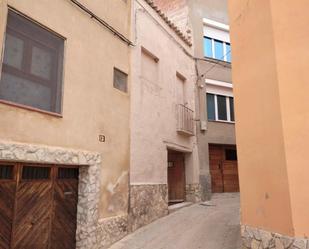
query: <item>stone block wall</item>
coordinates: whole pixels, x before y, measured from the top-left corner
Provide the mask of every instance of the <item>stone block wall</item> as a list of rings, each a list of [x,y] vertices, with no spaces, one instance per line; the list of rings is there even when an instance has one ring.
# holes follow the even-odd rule
[[[253,228],[242,224],[241,232],[242,238],[242,249],[309,249],[309,240],[302,238],[295,238],[267,231],[261,229]]]
[[[201,189],[201,201],[206,201],[211,199],[212,192],[211,185],[211,178],[210,174],[206,174],[208,175],[200,175],[199,177]]]
[[[155,220],[164,216],[168,214],[168,189],[167,184],[156,184],[152,185],[130,185],[130,197],[129,220],[129,230],[134,231],[139,228],[148,224]]]
[[[123,215],[121,216],[113,217],[99,220],[98,224],[97,233],[98,248],[101,249],[106,249],[110,247],[110,245],[111,245],[124,237],[128,234],[128,217],[127,215]]]
[[[197,183],[193,183],[195,184],[187,184],[186,187],[186,201],[195,203],[196,202],[200,202],[201,200],[201,185]]]

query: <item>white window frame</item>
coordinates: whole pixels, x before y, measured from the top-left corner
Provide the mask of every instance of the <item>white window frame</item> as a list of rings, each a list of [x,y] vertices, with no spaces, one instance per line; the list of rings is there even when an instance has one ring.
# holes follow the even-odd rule
[[[229,43],[221,40],[220,40],[212,38],[208,36],[204,36],[204,39],[207,38],[211,39],[212,53],[212,57],[209,57],[204,55],[205,57],[212,58],[218,60],[224,61],[230,63],[231,63],[231,62],[227,60],[227,43]],[[219,59],[217,57],[216,59],[215,48],[215,40],[217,40],[223,43],[223,53],[224,57]],[[204,50],[205,52],[205,47]]]
[[[206,93],[212,94],[214,95],[215,115],[215,120],[211,120],[209,121],[216,122],[235,123],[235,121],[232,121],[231,118],[230,101],[230,97],[234,98],[233,93],[233,87],[231,83],[210,79],[205,79],[206,87]],[[226,97],[227,120],[223,120],[219,119],[218,110],[218,104],[217,97],[218,95]]]
[[[215,113],[215,120],[209,120],[212,121],[216,121],[230,123],[235,123],[235,121],[232,121],[231,118],[230,101],[230,97],[234,98],[231,96],[227,96],[219,94],[210,93],[208,94],[213,94],[214,96]],[[226,104],[227,116],[227,120],[223,120],[219,119],[218,110],[218,104],[217,97],[218,95],[222,96],[226,98]]]
[[[204,38],[207,37],[211,39],[212,41],[212,57],[208,57],[218,60],[226,61],[226,62],[230,63],[227,59],[227,48],[226,43],[230,44],[230,39],[229,32],[230,28],[229,25],[212,20],[211,19],[203,18],[204,29],[203,34],[204,32]],[[220,58],[220,59],[215,58],[215,49],[214,40],[217,40],[223,42],[223,50],[224,58]]]

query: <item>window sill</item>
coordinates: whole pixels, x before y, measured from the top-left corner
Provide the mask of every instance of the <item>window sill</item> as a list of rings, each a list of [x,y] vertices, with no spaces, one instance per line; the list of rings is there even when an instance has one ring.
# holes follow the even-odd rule
[[[208,122],[221,123],[230,124],[234,124],[235,126],[235,121],[231,121],[217,120],[208,120]]]
[[[218,63],[216,64],[220,63],[225,64],[223,65],[227,67],[231,67],[231,65],[232,63],[227,61],[221,60],[211,57],[204,56],[204,60],[214,63]]]
[[[20,108],[26,110],[35,112],[52,116],[59,118],[63,118],[62,114],[60,114],[52,112],[42,110],[37,108],[31,107],[24,105],[8,101],[4,100],[0,100],[0,104],[3,104],[18,108]]]

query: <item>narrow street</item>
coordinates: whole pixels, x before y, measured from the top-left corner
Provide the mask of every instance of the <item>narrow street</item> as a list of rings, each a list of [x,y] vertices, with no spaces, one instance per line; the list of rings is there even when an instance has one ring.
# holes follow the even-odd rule
[[[218,194],[214,195],[211,201],[204,204],[197,204],[184,208],[156,221],[149,225],[140,229],[113,245],[110,249],[240,249],[239,203],[239,194]]]

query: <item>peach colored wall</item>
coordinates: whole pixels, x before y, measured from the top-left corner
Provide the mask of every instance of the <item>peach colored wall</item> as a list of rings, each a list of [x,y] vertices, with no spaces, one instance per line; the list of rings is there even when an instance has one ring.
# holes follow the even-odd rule
[[[133,30],[133,37],[136,37],[136,45],[132,51],[132,68],[131,135],[131,164],[130,178],[131,184],[167,184],[167,147],[170,146],[180,149],[192,151],[190,157],[188,152],[186,169],[187,183],[198,183],[198,167],[196,145],[196,138],[177,134],[176,104],[178,104],[177,99],[177,83],[182,83],[177,80],[176,71],[186,78],[185,85],[185,95],[187,99],[188,106],[194,110],[194,85],[195,79],[194,60],[183,51],[186,50],[190,55],[194,51],[181,40],[167,25],[147,3],[141,5],[134,1],[134,15],[136,26]],[[160,59],[156,64],[151,58],[147,58],[141,51],[142,46]]]
[[[279,84],[279,91],[284,138],[286,155],[286,160],[291,200],[292,213],[295,235],[301,237],[309,237],[309,204],[308,183],[309,169],[308,165],[309,137],[309,100],[308,96],[309,90],[308,79],[309,51],[308,47],[309,41],[309,32],[308,28],[309,18],[307,11],[309,7],[309,2],[306,0],[291,1],[285,0],[279,1],[271,1],[273,36],[274,36],[276,56],[276,67]]]
[[[239,159],[239,168],[241,195],[241,201],[242,223],[252,226],[289,235],[294,235],[292,216],[292,209],[290,203],[290,194],[288,173],[291,168],[286,158],[287,147],[283,144],[286,137],[284,123],[286,116],[280,105],[281,85],[281,77],[278,77],[278,65],[276,59],[276,51],[274,36],[274,31],[270,2],[276,5],[280,1],[256,0],[247,1],[243,0],[230,0],[229,5],[233,66],[233,76],[236,116],[236,131]],[[294,81],[288,81],[289,89],[294,88]],[[283,101],[290,101],[289,98]],[[289,19],[286,15],[284,18]]]
[[[0,104],[0,139],[29,143],[42,144],[93,151],[101,153],[103,159],[101,172],[101,200],[100,213],[101,217],[105,217],[127,213],[128,187],[129,153],[129,95],[113,88],[113,70],[114,66],[125,72],[130,73],[129,60],[129,47],[106,29],[75,6],[70,1],[62,0],[42,0],[38,1],[30,0],[5,0],[0,2],[0,47],[3,47],[4,36],[8,4],[29,17],[42,24],[66,38],[64,56],[64,75],[63,118],[53,117],[48,115]],[[81,0],[91,10],[117,28],[125,35],[129,36],[130,20],[130,1],[116,0],[95,1]],[[106,143],[100,143],[98,139],[99,134],[106,135]],[[109,10],[117,8],[117,12]]]

